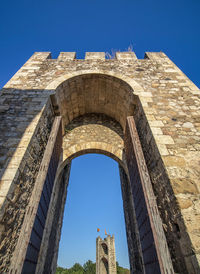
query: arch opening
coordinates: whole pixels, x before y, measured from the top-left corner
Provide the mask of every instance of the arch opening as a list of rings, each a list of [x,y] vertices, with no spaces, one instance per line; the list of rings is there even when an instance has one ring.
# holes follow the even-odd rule
[[[104,257],[103,257],[100,263],[100,270],[101,272],[99,273],[105,274],[109,274],[108,267],[108,262],[106,258]]]
[[[119,173],[118,168],[118,164],[109,157],[92,154],[91,155],[77,156],[72,162],[72,167],[67,194],[67,198],[65,208],[65,214],[63,226],[64,230],[68,231],[68,236],[62,236],[60,244],[64,250],[64,246],[68,247],[69,251],[65,251],[66,256],[74,252],[79,257],[77,253],[85,253],[93,247],[93,257],[89,257],[90,260],[94,261],[95,253],[95,239],[98,235],[96,228],[100,225],[100,237],[104,232],[105,227],[107,232],[115,234],[117,256],[122,263],[122,258],[126,253],[126,264],[119,264],[124,267],[129,268],[128,259],[128,251],[126,241],[126,236],[122,202]],[[105,255],[108,254],[108,246],[102,246]],[[75,261],[82,264],[83,264],[83,261]],[[74,197],[76,191],[77,198]],[[77,206],[79,202],[81,206]],[[69,226],[73,226],[70,230]],[[86,170],[86,165],[89,168]],[[87,176],[82,173],[87,173]],[[67,169],[65,172],[65,177],[66,175]],[[75,246],[77,248],[75,252]],[[77,174],[79,171],[80,175]]]
[[[105,243],[101,243],[103,244],[101,245],[104,253],[106,255],[108,255],[108,248],[106,244]]]

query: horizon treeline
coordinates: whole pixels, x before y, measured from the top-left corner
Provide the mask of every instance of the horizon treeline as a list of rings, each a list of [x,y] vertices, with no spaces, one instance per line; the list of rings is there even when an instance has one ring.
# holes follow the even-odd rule
[[[87,261],[87,262],[82,265],[78,263],[76,263],[70,268],[65,268],[57,266],[56,273],[57,274],[96,274],[96,263],[95,263],[90,260]],[[126,268],[119,266],[118,262],[116,262],[117,268],[117,274],[130,274],[130,270]]]

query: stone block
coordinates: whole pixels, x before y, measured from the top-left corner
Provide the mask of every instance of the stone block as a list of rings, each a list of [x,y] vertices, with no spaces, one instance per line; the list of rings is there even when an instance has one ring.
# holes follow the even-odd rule
[[[119,60],[123,60],[121,61],[128,60],[133,60],[131,61],[137,60],[137,58],[134,52],[116,52],[116,59]]]
[[[103,52],[86,52],[85,56],[85,60],[105,60],[105,53]]]
[[[177,198],[179,205],[182,209],[186,209],[192,206],[193,205],[192,201],[188,198],[181,198],[177,197]]]
[[[155,61],[159,60],[163,60],[161,59],[167,56],[162,52],[146,52],[145,55],[144,59],[145,58],[146,58],[150,59],[154,61],[155,59]]]
[[[58,60],[61,61],[70,61],[71,59],[71,61],[75,59],[76,57],[76,52],[61,52],[58,57]]]
[[[35,52],[30,58],[28,61],[29,63],[33,61],[40,61],[40,62],[45,60],[47,59],[51,59],[51,52]]]
[[[170,144],[174,144],[174,141],[171,136],[167,135],[162,135],[164,134],[160,135],[157,135],[156,133],[155,138],[155,139],[158,144],[166,144],[164,145]]]
[[[165,158],[163,159],[166,166],[173,167],[173,166],[176,167],[185,167],[186,163],[184,158],[183,157],[171,156],[165,156],[167,157],[163,157]]]
[[[158,120],[154,121],[149,121],[150,126],[153,127],[159,127],[159,128],[164,126],[163,122]]]
[[[173,179],[172,182],[172,186],[174,190],[175,194],[183,193],[184,195],[184,193],[197,194],[199,193],[198,189],[195,183],[189,179]]]

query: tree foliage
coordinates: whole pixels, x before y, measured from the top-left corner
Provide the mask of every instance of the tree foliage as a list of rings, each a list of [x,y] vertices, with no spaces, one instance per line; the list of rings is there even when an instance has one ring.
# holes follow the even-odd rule
[[[90,260],[89,260],[83,265],[84,273],[93,274],[94,273],[95,274],[96,272],[96,263],[94,263]]]
[[[82,267],[79,263],[75,263],[71,268],[67,269],[68,268],[57,267],[56,272],[56,274],[96,274],[96,263],[94,263],[90,260],[88,260]],[[116,262],[117,268],[117,274],[130,274],[130,271],[127,269],[120,266],[119,266],[118,262]]]
[[[117,274],[130,274],[130,270],[122,267],[118,265],[120,264],[117,262],[116,261],[117,270]]]

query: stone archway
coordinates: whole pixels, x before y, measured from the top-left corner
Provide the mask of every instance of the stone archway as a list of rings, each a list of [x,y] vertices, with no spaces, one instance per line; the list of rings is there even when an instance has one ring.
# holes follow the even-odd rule
[[[161,222],[151,187],[150,179],[148,176],[148,190],[143,189],[139,197],[143,200],[142,209],[139,207],[138,219],[143,211],[148,218],[148,226],[143,229],[143,226],[137,228],[136,214],[134,209],[137,205],[133,195],[134,190],[132,184],[129,179],[130,170],[133,170],[133,163],[136,167],[137,179],[142,177],[140,173],[144,168],[146,173],[148,173],[146,166],[142,165],[142,169],[137,166],[139,162],[134,162],[130,155],[129,150],[134,155],[137,151],[131,150],[133,145],[133,139],[127,141],[124,146],[124,141],[129,138],[131,128],[127,120],[128,116],[134,116],[136,120],[142,110],[140,101],[136,95],[134,95],[132,87],[122,80],[112,76],[94,73],[73,77],[63,82],[56,88],[55,93],[50,97],[55,115],[60,117],[53,126],[50,138],[50,146],[47,150],[46,156],[51,164],[54,148],[58,143],[57,139],[62,140],[62,145],[58,150],[60,154],[59,164],[57,155],[57,167],[52,178],[56,177],[52,186],[51,198],[48,207],[48,211],[45,216],[42,231],[40,236],[41,240],[36,252],[33,270],[37,273],[50,273],[55,270],[57,254],[57,250],[62,221],[64,202],[66,198],[66,187],[68,182],[70,169],[70,160],[79,155],[91,152],[99,152],[107,155],[113,158],[119,162],[120,168],[126,225],[131,269],[132,272],[141,272],[155,270],[155,273],[164,273],[166,270],[173,271],[169,254]],[[40,215],[36,206],[34,213],[26,218],[32,218],[32,224],[33,230],[29,230],[29,236],[32,240],[29,241],[28,247],[24,246],[26,253],[22,252],[22,260],[19,256],[15,262],[20,273],[21,269],[24,274],[32,263],[29,257],[33,244],[32,234],[36,230],[36,216]],[[151,232],[151,240],[148,244],[145,238],[144,247],[141,247],[143,239]],[[32,200],[36,200],[40,203],[44,187],[40,187],[41,197]],[[161,235],[162,242],[155,240],[156,234]],[[23,238],[23,233],[27,229],[25,225],[22,229],[21,236]],[[150,249],[151,253],[144,256],[144,253]],[[151,195],[151,202],[149,202],[148,191]],[[61,120],[62,122],[62,138],[57,136],[61,136]],[[47,174],[45,178],[47,178],[49,169],[47,165]],[[139,179],[138,184],[140,184],[143,179]],[[21,264],[17,262],[20,258]],[[151,217],[152,213],[156,218]],[[40,223],[40,217],[37,217]],[[153,255],[153,261],[150,260]],[[131,180],[135,181],[132,176]],[[55,226],[57,220],[58,225]]]
[[[105,60],[104,53],[86,53],[85,60],[75,60],[75,53],[61,53],[57,59],[50,59],[50,53],[40,52],[33,55],[27,62],[5,86],[1,94],[1,106],[0,171],[1,180],[0,185],[1,194],[0,201],[0,235],[1,239],[0,248],[1,257],[0,266],[1,272],[20,273],[24,262],[24,257],[28,249],[27,242],[31,247],[30,236],[32,226],[36,220],[38,205],[41,198],[41,186],[46,184],[46,170],[48,165],[52,168],[51,185],[56,175],[56,180],[62,176],[63,169],[69,169],[71,157],[77,153],[84,153],[90,150],[99,151],[121,160],[120,173],[123,182],[127,182],[127,174],[129,175],[132,194],[136,194],[134,178],[136,173],[140,172],[139,166],[150,174],[150,186],[155,194],[167,241],[173,263],[174,271],[178,273],[199,273],[198,257],[199,249],[199,230],[195,228],[199,215],[199,174],[198,170],[199,148],[198,144],[199,136],[198,112],[199,106],[198,89],[176,66],[164,53],[146,53],[144,59],[139,59],[131,52],[117,53],[116,58],[109,60]],[[114,143],[92,141],[66,146],[62,151],[62,137],[66,132],[66,126],[82,116],[91,114],[98,115],[104,115],[114,120],[120,124],[123,130],[125,144],[123,149],[116,150]],[[59,134],[59,142],[54,138],[58,128],[59,118],[54,116],[62,116],[62,130]],[[130,217],[129,227],[135,227],[134,216],[125,209],[125,215]],[[142,153],[148,169],[144,168],[143,161],[135,168],[137,160],[141,158]],[[39,248],[35,248],[35,257],[32,263],[37,265]],[[133,243],[131,231],[127,230],[127,236],[129,243]],[[132,155],[138,155],[138,143],[142,143],[138,159]],[[129,244],[129,256],[134,249],[134,244]],[[154,204],[155,199],[150,200],[150,207]],[[47,148],[47,141],[50,145],[50,154]],[[46,228],[41,230],[46,236]],[[77,131],[73,127],[72,134]],[[130,255],[130,261],[135,260]],[[135,131],[139,137],[135,138]],[[126,118],[131,115],[135,118]],[[148,235],[147,230],[143,236]],[[125,186],[124,193],[128,190]],[[143,248],[147,253],[148,248]]]
[[[132,191],[127,168],[126,157],[124,153],[124,137],[127,117],[134,115],[138,111],[139,105],[137,96],[133,94],[132,88],[125,82],[120,79],[106,75],[93,73],[73,77],[60,84],[57,88],[54,95],[51,96],[53,106],[56,114],[62,116],[63,140],[63,158],[59,168],[60,172],[57,176],[57,182],[63,181],[63,176],[66,176],[62,169],[70,160],[79,155],[92,152],[102,153],[116,159],[120,165],[122,188],[126,221],[131,271],[134,272],[139,271],[143,272],[145,268],[149,269],[148,265],[154,264],[158,259],[154,258],[152,262],[148,260],[144,261],[138,232],[133,204]],[[57,246],[54,252],[54,256],[44,260],[44,249],[42,245],[41,250],[43,257],[38,265],[38,271],[44,268],[47,272],[52,271],[55,266],[58,244],[59,240],[57,238]],[[170,259],[166,257],[160,271],[171,270]],[[52,236],[50,233],[48,242],[52,244]],[[51,208],[56,208],[57,201],[55,201]],[[169,255],[165,246],[165,256]],[[58,219],[62,219],[62,211]],[[150,268],[156,270],[155,266],[150,266]],[[51,249],[49,245],[46,251]],[[163,235],[161,240],[165,241]],[[53,261],[53,266],[49,263]],[[59,233],[53,232],[60,235],[60,227]],[[65,200],[65,196],[61,199]],[[68,172],[67,177],[70,177]],[[45,240],[45,246],[47,241]]]

